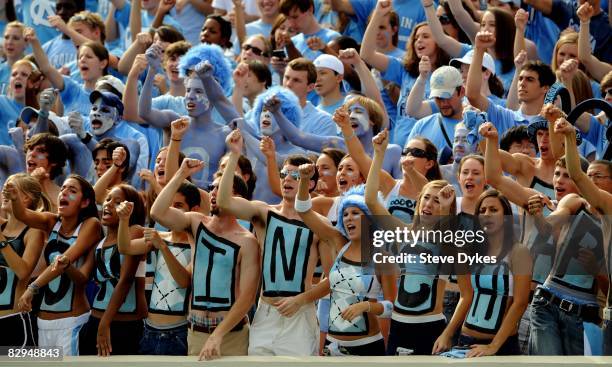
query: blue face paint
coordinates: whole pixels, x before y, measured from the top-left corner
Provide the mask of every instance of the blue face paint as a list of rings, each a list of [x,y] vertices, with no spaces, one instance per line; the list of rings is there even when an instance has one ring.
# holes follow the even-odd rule
[[[102,98],[98,98],[92,105],[90,112],[89,117],[92,127],[93,132],[96,136],[100,136],[110,130],[118,119],[118,113],[117,108],[108,105],[103,102]]]
[[[190,117],[196,117],[200,116],[206,112],[210,109],[210,102],[207,95],[203,84],[201,80],[197,77],[190,77],[185,80],[185,85],[186,91],[184,99],[185,105],[187,110]]]
[[[260,130],[263,135],[267,136],[271,136],[277,132],[278,132],[280,128],[273,115],[269,110],[263,109],[260,118]]]
[[[370,120],[369,122],[370,117],[366,108],[358,103],[354,103],[349,109],[349,115],[350,121],[352,125],[357,125],[354,133],[358,136],[362,136],[366,132],[369,130],[370,126]]]
[[[474,153],[476,149],[477,144],[470,144],[468,137],[469,132],[465,127],[460,127],[455,130],[455,135],[453,145],[453,158],[457,163],[465,156]]]
[[[71,201],[75,201],[77,197],[76,196],[75,194],[68,194],[68,200]]]

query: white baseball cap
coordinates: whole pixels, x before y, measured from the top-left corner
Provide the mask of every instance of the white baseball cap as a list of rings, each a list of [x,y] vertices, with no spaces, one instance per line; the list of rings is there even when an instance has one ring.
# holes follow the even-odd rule
[[[448,99],[452,97],[457,87],[461,87],[463,84],[461,73],[455,67],[449,66],[441,66],[432,73],[430,81],[430,97],[437,98]]]
[[[118,97],[121,98],[125,91],[125,85],[121,80],[114,76],[110,75],[105,75],[98,79],[98,80],[95,85],[94,89],[98,89],[103,85],[107,85],[111,87],[121,94],[122,95]]]
[[[336,72],[341,75],[345,74],[344,73],[344,66],[340,60],[336,57],[332,55],[326,54],[322,54],[315,59],[313,63],[315,67],[320,68],[327,68],[332,70]]]
[[[473,57],[474,51],[473,49],[465,54],[462,58],[452,58],[449,64],[454,67],[458,68],[460,67],[459,63],[464,64],[471,65]],[[487,69],[494,75],[496,71],[495,63],[493,57],[489,53],[485,52],[483,59],[483,66]]]

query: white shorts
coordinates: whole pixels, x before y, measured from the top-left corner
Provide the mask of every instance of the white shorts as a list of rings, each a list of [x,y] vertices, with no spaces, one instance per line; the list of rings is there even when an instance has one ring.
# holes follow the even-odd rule
[[[79,333],[83,325],[89,320],[90,314],[89,311],[81,315],[74,317],[70,317],[53,320],[49,320],[37,319],[38,331],[38,347],[63,347],[63,356],[75,356],[79,355]]]
[[[268,304],[266,302],[260,301],[250,329],[248,355],[301,356],[319,356],[319,328],[316,316],[316,310],[313,303],[304,305],[291,317],[284,317],[277,311],[275,307]]]

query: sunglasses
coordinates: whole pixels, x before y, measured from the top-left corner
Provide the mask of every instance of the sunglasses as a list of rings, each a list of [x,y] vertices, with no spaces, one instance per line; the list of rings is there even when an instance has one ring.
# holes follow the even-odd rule
[[[280,171],[280,178],[283,179],[290,175],[296,181],[300,179],[300,175],[298,171],[288,171],[284,169]]]
[[[610,88],[606,90],[604,95],[612,95],[612,88]]]
[[[443,25],[447,25],[451,23],[451,20],[449,16],[445,14],[442,15],[438,17],[438,18],[441,24]]]
[[[257,47],[247,44],[242,46],[242,47],[244,50],[245,51],[251,50],[256,56],[260,56],[265,53],[264,52],[264,51]]]
[[[424,150],[419,148],[417,148],[405,147],[402,152],[402,156],[410,155],[416,158],[426,158],[431,159],[429,154]]]

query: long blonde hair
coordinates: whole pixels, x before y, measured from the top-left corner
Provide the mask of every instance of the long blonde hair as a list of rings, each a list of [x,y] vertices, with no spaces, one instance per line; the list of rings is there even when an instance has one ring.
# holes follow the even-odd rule
[[[16,188],[31,199],[31,203],[28,209],[44,211],[49,211],[51,207],[51,202],[44,192],[38,180],[24,173],[18,173],[10,176],[6,181],[14,184]]]
[[[420,211],[421,201],[424,194],[427,190],[431,188],[440,190],[449,184],[449,182],[445,180],[435,180],[431,181],[424,185],[418,196],[416,203],[415,210],[413,218],[413,224],[415,228],[419,226],[420,222]],[[450,215],[455,215],[456,211],[456,198],[451,205],[450,211]]]

